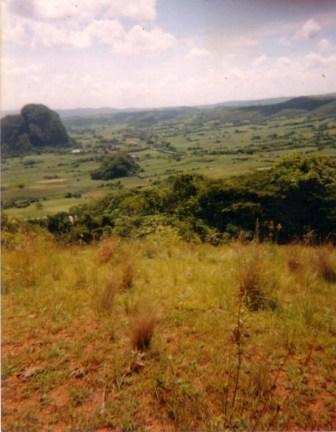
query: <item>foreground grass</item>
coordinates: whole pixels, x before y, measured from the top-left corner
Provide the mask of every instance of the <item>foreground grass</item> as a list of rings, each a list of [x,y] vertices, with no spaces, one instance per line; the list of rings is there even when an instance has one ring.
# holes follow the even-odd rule
[[[328,246],[318,247],[233,244],[219,247],[181,243],[171,233],[134,242],[112,238],[91,246],[62,246],[43,233],[4,234],[3,266],[3,431],[70,431],[144,430],[148,431],[177,430],[332,430],[336,428],[336,380],[335,250]]]

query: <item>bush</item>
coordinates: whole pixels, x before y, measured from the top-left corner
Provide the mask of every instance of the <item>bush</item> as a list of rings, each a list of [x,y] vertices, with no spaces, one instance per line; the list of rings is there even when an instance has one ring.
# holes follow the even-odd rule
[[[135,174],[139,170],[139,166],[131,156],[125,153],[120,153],[103,161],[102,165],[96,170],[91,173],[91,178],[94,180],[108,180],[116,178],[126,177]]]
[[[79,206],[71,213],[77,217],[72,227],[68,224],[52,231],[63,237],[64,227],[69,233],[69,239],[90,241],[99,238],[105,233],[114,233],[124,236],[142,236],[153,233],[159,225],[170,226],[177,229],[182,239],[208,241],[216,243],[227,238],[235,238],[243,231],[246,239],[252,239],[257,219],[260,227],[259,234],[260,240],[275,241],[281,243],[310,238],[313,243],[326,237],[336,242],[336,163],[330,158],[295,155],[286,158],[270,170],[226,180],[215,180],[193,175],[183,175],[171,177],[160,183],[153,183],[152,188],[117,190],[91,205]],[[55,215],[48,220],[56,220],[56,226],[59,215]]]

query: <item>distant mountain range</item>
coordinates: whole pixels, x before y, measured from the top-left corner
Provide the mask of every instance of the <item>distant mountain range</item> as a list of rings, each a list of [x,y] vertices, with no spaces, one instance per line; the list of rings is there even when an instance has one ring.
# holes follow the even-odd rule
[[[62,118],[75,117],[83,117],[92,116],[109,115],[119,113],[149,112],[166,111],[172,111],[189,109],[192,110],[202,110],[218,108],[236,108],[265,106],[281,104],[291,100],[296,101],[311,99],[314,100],[336,99],[336,93],[330,93],[332,94],[296,97],[285,97],[269,98],[253,100],[248,100],[228,101],[219,103],[189,106],[181,106],[149,108],[127,108],[121,109],[110,107],[104,107],[94,108],[86,107],[82,108],[60,109],[56,109],[56,110]],[[20,112],[17,110],[5,110],[1,112],[1,117],[2,117],[8,114],[16,114]]]
[[[75,110],[70,113],[61,111],[61,116],[67,126],[81,126],[93,124],[128,124],[135,127],[149,127],[159,122],[172,121],[178,121],[182,119],[188,119],[196,122],[217,121],[224,123],[229,123],[238,124],[242,122],[259,122],[275,116],[293,117],[298,115],[329,116],[336,116],[336,93],[331,95],[313,96],[308,96],[293,98],[285,98],[267,99],[260,101],[229,102],[221,104],[193,107],[162,108],[141,110],[115,110],[112,112],[104,112],[102,108],[99,111],[93,110],[88,114],[84,115],[82,109],[77,116]]]
[[[126,125],[143,128],[150,127],[161,122],[172,122],[172,125],[180,120],[200,124],[208,122],[217,122],[227,124],[240,124],[248,122],[254,123],[264,121],[271,118],[280,117],[292,118],[299,115],[331,117],[336,117],[336,94],[329,95],[268,99],[257,101],[228,102],[209,106],[164,108],[140,110],[119,110],[111,108],[82,108],[78,109],[53,111],[43,105],[30,104],[24,107],[19,114],[6,115],[1,121],[2,149],[3,156],[11,156],[25,154],[38,149],[70,147],[73,143],[68,135],[65,127],[99,125]]]
[[[286,101],[290,99],[289,97],[281,97],[277,98],[272,98],[256,100],[233,101],[229,101],[220,103],[191,106],[162,107],[154,108],[128,108],[120,109],[108,107],[90,108],[83,108],[63,109],[57,110],[62,117],[82,116],[99,115],[111,114],[123,112],[144,112],[162,110],[170,110],[190,108],[203,109],[218,107],[222,106],[225,107],[238,107],[260,105],[267,105],[274,104]]]
[[[308,107],[307,100],[314,100],[316,105],[320,104],[319,100],[324,102],[320,102],[324,105],[326,100],[336,100],[336,93],[314,96],[306,96],[293,98],[289,97],[268,98],[264,99],[252,100],[228,101],[220,103],[191,106],[161,107],[157,108],[132,108],[118,109],[109,107],[93,108],[83,108],[65,109],[57,110],[62,118],[90,116],[96,116],[120,113],[132,113],[147,112],[168,111],[175,112],[183,110],[191,111],[198,110],[204,110],[218,108],[247,108],[283,104],[290,101],[294,101],[293,104],[301,108],[304,105]]]

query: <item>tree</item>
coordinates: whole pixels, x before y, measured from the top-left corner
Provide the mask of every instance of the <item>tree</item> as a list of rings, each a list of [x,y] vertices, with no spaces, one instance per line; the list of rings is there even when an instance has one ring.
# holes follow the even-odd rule
[[[133,157],[125,153],[119,153],[115,155],[104,160],[100,167],[96,170],[91,173],[91,178],[94,180],[108,180],[116,178],[126,177],[134,174],[138,171],[140,167],[136,162]]]

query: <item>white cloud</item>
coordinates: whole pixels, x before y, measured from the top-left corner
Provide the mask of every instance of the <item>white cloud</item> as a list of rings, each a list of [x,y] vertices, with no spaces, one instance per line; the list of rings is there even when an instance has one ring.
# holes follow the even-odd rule
[[[207,49],[200,47],[194,46],[192,47],[191,47],[187,54],[187,57],[196,57],[202,58],[207,57],[211,54],[210,53]]]
[[[11,16],[8,9],[7,5],[2,1],[1,8],[1,18],[2,30],[1,35],[4,41],[15,42],[19,42],[24,40],[26,31],[24,23],[20,18]]]
[[[308,54],[304,57],[304,58],[309,66],[317,67],[320,66],[332,67],[336,68],[336,55],[324,56],[318,53],[312,52]]]
[[[23,43],[34,47],[89,48],[97,44],[110,45],[113,52],[125,54],[157,54],[174,46],[176,42],[175,37],[157,26],[152,26],[148,29],[136,23],[127,30],[119,20],[113,17],[125,17],[146,20],[151,20],[155,18],[156,0],[9,0],[5,0],[4,15],[4,39],[19,43]],[[99,16],[103,10],[104,17]],[[90,18],[85,17],[91,13]]]
[[[75,0],[21,0],[22,10],[14,9],[20,5],[20,0],[6,0],[11,6],[12,14],[6,10],[4,37],[27,46],[23,49],[12,44],[5,48],[14,60],[3,67],[3,102],[9,108],[17,108],[28,102],[41,101],[55,108],[79,106],[103,106],[131,107],[200,104],[227,100],[267,97],[295,94],[326,93],[335,89],[334,77],[336,68],[335,40],[318,37],[308,46],[317,52],[308,52],[305,39],[315,37],[321,30],[320,23],[327,34],[328,29],[325,18],[318,16],[304,23],[295,35],[299,23],[291,21],[277,27],[276,23],[249,33],[221,32],[207,33],[197,29],[183,39],[179,39],[159,26],[155,21],[156,0],[77,0],[80,5],[79,12],[75,6]],[[292,45],[293,50],[284,49],[280,44],[284,46]],[[154,55],[170,50],[168,55]]]
[[[286,37],[281,37],[279,40],[280,45],[284,47],[288,47],[291,46],[291,41]]]
[[[78,30],[73,30],[66,26],[62,26],[55,24],[51,24],[40,22],[30,27],[30,42],[32,46],[55,47],[71,47],[82,48],[87,47],[91,45],[91,40],[90,36],[87,32]]]
[[[14,14],[20,15],[30,19],[41,20],[61,20],[87,18],[100,18],[98,17],[112,18],[125,17],[140,20],[154,20],[156,15],[156,0],[7,0],[7,3]]]
[[[261,55],[257,57],[253,62],[253,66],[259,66],[263,64],[267,61],[267,56],[265,55]]]
[[[282,56],[274,60],[273,67],[274,67],[278,69],[286,68],[290,68],[292,66],[293,62],[290,58],[285,56]]]
[[[299,37],[306,39],[311,39],[315,37],[319,34],[321,30],[321,26],[320,25],[315,19],[311,18],[305,22],[301,28],[297,31],[296,36]]]
[[[14,42],[20,42],[24,40],[25,39],[26,31],[25,26],[20,22],[13,22],[10,24],[4,21],[3,22],[3,28],[2,32],[3,38],[5,41]]]
[[[41,72],[42,68],[41,64],[35,63],[26,64],[26,63],[18,61],[14,58],[6,56],[3,56],[1,60],[1,67],[3,68],[5,76],[29,76],[29,74],[37,74]]]
[[[114,20],[95,20],[90,23],[84,31],[88,36],[90,38],[102,43],[109,44],[113,44],[116,40],[124,37],[125,31],[122,26],[118,21]]]
[[[5,37],[8,40],[30,44],[31,46],[38,47],[84,48],[91,47],[97,44],[110,45],[114,53],[131,54],[156,54],[169,49],[176,44],[176,40],[174,36],[158,27],[154,27],[147,30],[141,26],[135,25],[127,31],[118,20],[109,20],[94,20],[86,24],[73,24],[53,22],[33,22],[25,20],[14,25],[12,21],[7,25],[4,31]]]
[[[234,41],[233,44],[238,47],[253,47],[258,45],[258,41],[255,37],[247,35],[245,36],[241,36]]]
[[[81,106],[95,106],[140,107],[201,104],[228,100],[247,99],[285,95],[297,95],[330,92],[334,86],[335,56],[325,56],[315,53],[292,57],[268,57],[264,62],[260,61],[258,67],[251,67],[251,63],[241,63],[238,59],[230,58],[230,61],[220,63],[211,56],[203,63],[197,58],[186,58],[184,51],[163,62],[144,62],[142,67],[132,69],[133,58],[124,60],[119,70],[114,61],[104,60],[104,64],[92,64],[88,72],[83,72],[87,63],[87,57],[73,57],[71,52],[68,56],[62,57],[62,63],[51,63],[45,58],[41,70],[39,65],[26,69],[25,65],[29,66],[30,62],[29,58],[12,63],[10,68],[6,67],[7,71],[4,83],[4,102],[8,108],[17,108],[28,102],[38,100],[55,108]],[[15,78],[8,76],[9,70],[16,73]],[[44,76],[48,76],[48,80],[39,79]]]
[[[318,45],[319,50],[322,52],[328,52],[333,50],[333,46],[331,42],[327,39],[321,39]]]
[[[112,47],[114,52],[118,53],[135,54],[147,53],[152,54],[164,51],[174,46],[176,42],[175,38],[172,34],[165,32],[157,26],[150,30],[146,30],[138,25],[134,25],[124,36],[124,37],[114,42]]]
[[[35,23],[29,27],[30,29],[31,44],[34,46],[55,47],[61,47],[84,48],[92,46],[95,41],[104,44],[114,44],[119,39],[124,37],[125,31],[121,24],[115,20],[94,20],[86,26],[74,26],[66,25],[66,23],[61,24],[42,22]]]
[[[156,16],[156,0],[108,0],[108,7],[106,13],[109,18],[114,17],[127,17],[135,19],[144,20],[154,20]]]

